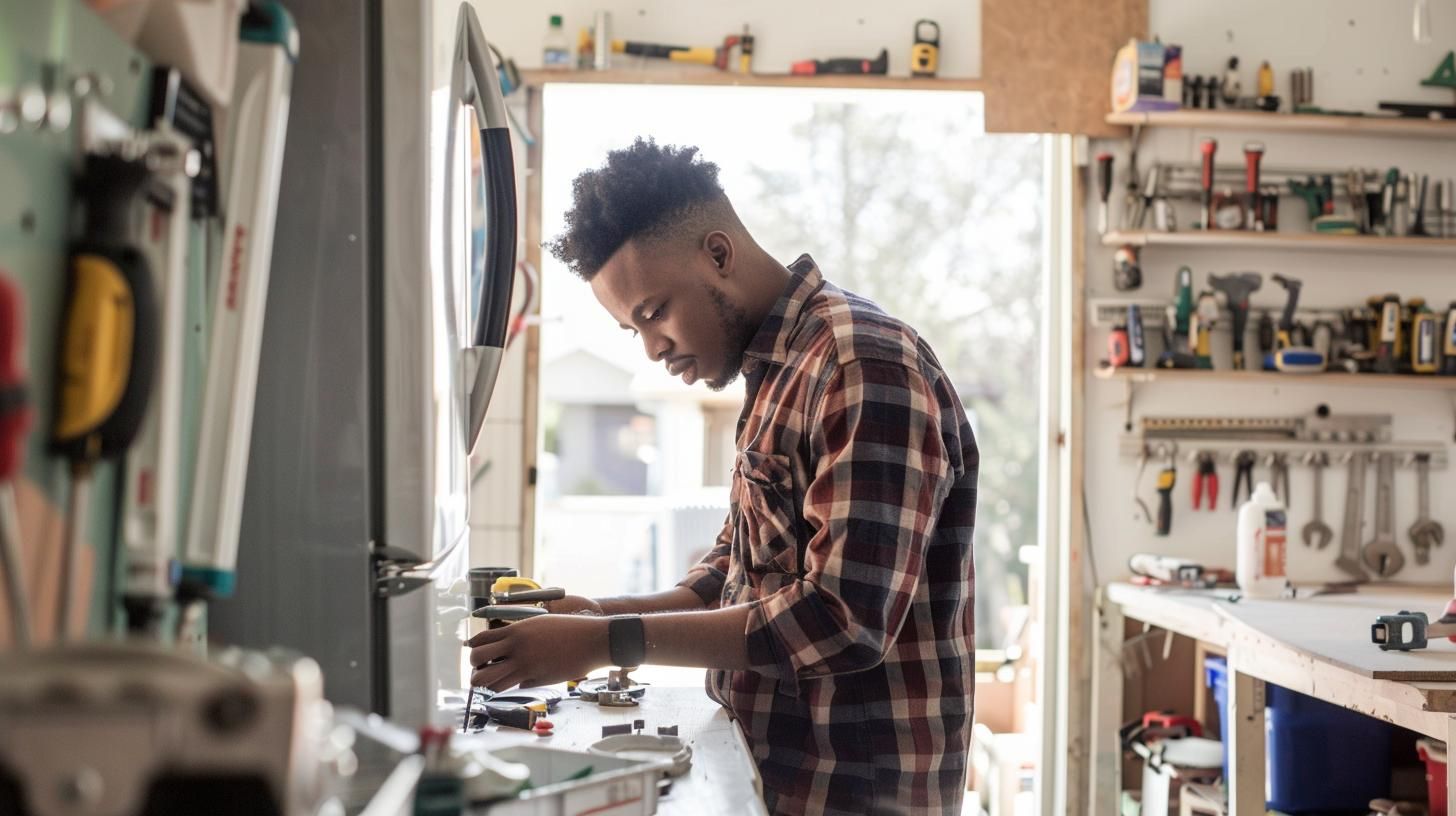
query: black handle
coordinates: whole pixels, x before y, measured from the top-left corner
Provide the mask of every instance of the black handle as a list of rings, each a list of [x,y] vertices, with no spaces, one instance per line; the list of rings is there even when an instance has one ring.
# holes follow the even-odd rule
[[[503,348],[509,323],[509,311],[514,279],[517,233],[515,172],[509,131],[507,127],[481,128],[481,147],[487,181],[486,222],[486,261],[479,299],[480,309],[476,319],[474,345]]]
[[[503,593],[495,593],[493,599],[495,604],[502,604],[535,603],[555,600],[559,600],[565,597],[565,589],[558,587],[552,588],[532,589]]]
[[[1171,502],[1172,488],[1159,490],[1160,496],[1157,515],[1156,534],[1160,536],[1165,536],[1169,535],[1171,528],[1172,506]]]

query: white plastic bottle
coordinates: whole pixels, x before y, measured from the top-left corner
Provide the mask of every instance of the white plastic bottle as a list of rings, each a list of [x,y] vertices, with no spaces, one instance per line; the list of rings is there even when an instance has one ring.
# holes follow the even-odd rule
[[[1288,583],[1286,575],[1286,509],[1267,482],[1259,482],[1249,500],[1240,507],[1237,526],[1236,580],[1244,596],[1251,598],[1280,598],[1284,596]]]
[[[543,43],[543,68],[554,70],[566,70],[572,68],[572,58],[570,44],[564,31],[563,24],[563,19],[561,15],[551,15],[548,31]]]

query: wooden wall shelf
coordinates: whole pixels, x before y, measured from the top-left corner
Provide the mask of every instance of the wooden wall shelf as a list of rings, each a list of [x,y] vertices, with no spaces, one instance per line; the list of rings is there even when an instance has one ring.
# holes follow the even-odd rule
[[[1197,383],[1212,385],[1322,386],[1329,387],[1384,388],[1417,391],[1456,391],[1456,378],[1436,375],[1387,375],[1367,373],[1353,374],[1342,372],[1330,372],[1311,374],[1289,374],[1274,372],[1227,370],[1180,370],[1145,368],[1099,368],[1094,371],[1097,378],[1107,380],[1124,380],[1131,384],[1166,382],[1178,384]]]
[[[805,87],[896,90],[974,91],[985,91],[989,84],[979,79],[921,78],[873,75],[840,74],[816,76],[773,74],[744,74],[720,71],[707,66],[621,68],[602,71],[566,71],[533,69],[521,72],[523,84],[536,87],[551,83],[695,85],[763,87]]]
[[[1228,110],[1179,110],[1164,112],[1113,113],[1106,116],[1106,123],[1114,125],[1127,126],[1199,128],[1203,129],[1283,132],[1441,139],[1456,139],[1456,121],[1372,116],[1344,116],[1309,114],[1291,114]]]
[[[1194,230],[1175,232],[1138,231],[1132,232],[1112,231],[1101,237],[1102,245],[1114,247],[1129,244],[1136,246],[1208,247],[1311,251],[1348,251],[1396,254],[1437,254],[1456,253],[1456,238],[1404,237],[1391,237],[1372,235],[1349,235],[1303,232],[1263,232],[1224,230],[1205,231]]]

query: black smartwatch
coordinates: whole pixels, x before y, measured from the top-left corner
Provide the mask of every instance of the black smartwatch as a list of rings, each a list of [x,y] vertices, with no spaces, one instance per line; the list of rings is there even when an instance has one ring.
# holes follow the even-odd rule
[[[620,667],[637,667],[643,664],[646,654],[645,628],[640,615],[616,615],[608,619],[609,656],[613,665]]]

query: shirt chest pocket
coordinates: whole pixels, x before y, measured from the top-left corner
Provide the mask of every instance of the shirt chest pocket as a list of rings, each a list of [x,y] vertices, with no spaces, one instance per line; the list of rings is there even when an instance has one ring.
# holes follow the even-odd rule
[[[778,583],[782,576],[797,576],[800,570],[798,513],[789,459],[783,456],[743,450],[736,458],[731,498],[738,511],[734,545],[749,580],[762,590],[771,591],[772,587],[761,586],[767,577],[770,583]]]

